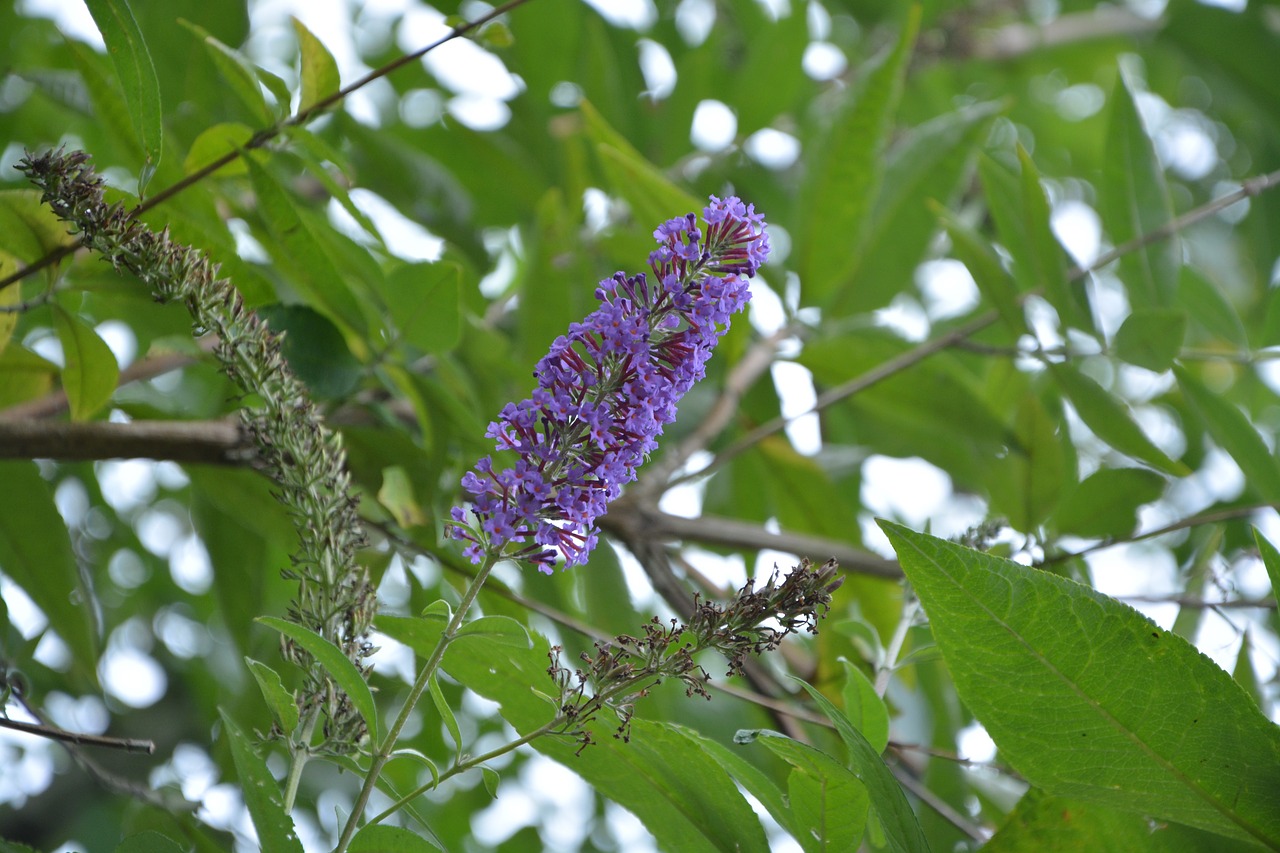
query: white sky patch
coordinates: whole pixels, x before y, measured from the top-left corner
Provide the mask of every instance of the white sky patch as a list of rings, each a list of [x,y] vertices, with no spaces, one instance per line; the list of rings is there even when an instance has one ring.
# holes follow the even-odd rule
[[[452,92],[508,101],[520,92],[520,86],[500,59],[468,39],[454,39],[424,55],[423,61],[430,73]],[[397,34],[397,45],[406,52],[416,51],[447,35],[450,30],[442,13],[424,6],[417,6],[406,11]]]
[[[935,321],[962,315],[978,304],[979,292],[971,273],[963,263],[954,259],[939,259],[924,262],[915,270],[915,280],[924,298],[926,310],[930,319]]]
[[[48,18],[53,21],[61,35],[86,43],[100,52],[105,52],[105,44],[87,7],[83,2],[69,2],[69,0],[19,0],[17,10],[19,15]]]
[[[640,39],[637,44],[639,55],[639,65],[646,84],[646,90],[643,94],[655,101],[665,99],[673,92],[677,81],[677,71],[669,52],[663,45],[650,39]]]
[[[587,0],[588,4],[610,23],[617,27],[643,31],[648,30],[657,19],[657,9],[651,0]]]
[[[772,170],[783,170],[793,165],[799,157],[801,149],[800,141],[791,134],[771,128],[763,128],[747,138],[743,146],[748,155],[765,167]],[[769,231],[772,239],[774,228],[771,224]]]
[[[1078,265],[1088,266],[1098,257],[1101,247],[1101,222],[1099,216],[1089,205],[1077,200],[1065,200],[1054,206],[1051,215],[1051,229],[1057,238],[1071,255]]]
[[[506,125],[512,115],[510,109],[502,100],[472,93],[462,93],[451,98],[446,105],[447,111],[457,120],[472,130],[484,132],[497,130]]]
[[[1100,87],[1090,82],[1065,87],[1056,95],[1055,106],[1059,114],[1066,120],[1075,122],[1082,121],[1094,115],[1105,105],[1106,95]]]
[[[908,341],[917,342],[923,341],[928,334],[930,326],[927,315],[922,306],[913,298],[906,294],[899,293],[886,308],[875,310],[874,315],[877,325],[892,329]]]
[[[355,188],[350,193],[351,200],[357,208],[372,220],[389,251],[398,257],[413,262],[438,260],[443,252],[444,240],[400,212],[396,207],[376,193],[362,188]]]
[[[444,102],[439,92],[433,89],[414,89],[409,91],[400,99],[399,108],[400,116],[405,125],[412,128],[423,128],[435,124],[444,116]]]
[[[976,721],[957,732],[956,736],[957,750],[960,758],[971,761],[987,763],[995,759],[997,752],[996,744],[982,725]]]
[[[1175,596],[1181,592],[1176,562],[1166,548],[1144,542],[1123,544],[1087,555],[1086,559],[1095,588],[1106,595],[1118,598],[1137,595],[1166,595]],[[1134,601],[1129,603],[1165,629],[1171,628],[1179,608],[1173,604],[1138,602]]]
[[[823,448],[818,414],[811,411],[816,402],[816,394],[811,373],[807,368],[794,362],[779,361],[771,364],[771,374],[780,399],[783,416],[791,421],[786,425],[786,432],[797,452],[809,456],[816,454]]]
[[[716,19],[715,3],[711,0],[682,0],[676,10],[675,21],[677,31],[688,46],[693,47],[701,45],[709,35]]]
[[[828,42],[814,41],[807,46],[802,58],[802,69],[810,78],[820,82],[827,81],[835,78],[845,71],[848,65],[848,61],[843,51],[834,44]]]
[[[156,493],[157,483],[153,473],[153,461],[136,460],[108,460],[95,463],[95,471],[104,500],[118,513],[126,514],[153,500]]]
[[[110,648],[99,663],[99,675],[105,689],[118,700],[132,708],[147,708],[164,696],[167,689],[167,677],[162,667],[149,655],[137,648],[125,646]]]
[[[948,498],[952,493],[952,480],[945,472],[928,462],[917,457],[902,459],[875,454],[865,459],[862,469],[861,497],[864,506],[875,515],[898,520],[915,529],[921,529],[929,519],[943,509]]]
[[[121,369],[128,367],[134,359],[137,349],[137,340],[131,328],[123,322],[116,320],[107,320],[96,326],[95,330],[112,351]]]
[[[198,536],[192,534],[183,537],[176,542],[169,555],[169,567],[171,576],[177,586],[192,595],[199,595],[208,591],[212,584],[214,576],[210,558],[205,546]]]
[[[694,145],[701,150],[711,152],[722,151],[731,146],[737,133],[737,121],[736,116],[731,109],[721,101],[710,99],[700,102],[695,109],[692,122],[690,137]]]
[[[21,587],[16,584],[6,576],[0,574],[0,597],[8,607],[8,620],[24,639],[30,639],[48,626],[47,617]]]

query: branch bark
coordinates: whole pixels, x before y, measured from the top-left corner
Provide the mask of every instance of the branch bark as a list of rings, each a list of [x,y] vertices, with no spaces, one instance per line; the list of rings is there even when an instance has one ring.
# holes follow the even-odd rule
[[[30,459],[41,458],[78,461],[119,458],[145,458],[178,462],[220,465],[251,465],[257,457],[257,451],[236,420],[204,421],[137,421],[126,423],[104,422],[65,422],[49,420],[0,420],[0,459]]]

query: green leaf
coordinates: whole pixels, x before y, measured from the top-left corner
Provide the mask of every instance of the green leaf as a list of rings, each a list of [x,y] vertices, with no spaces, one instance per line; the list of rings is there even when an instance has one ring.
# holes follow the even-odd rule
[[[1280,551],[1255,527],[1253,533],[1258,550],[1271,583],[1273,599],[1280,600]]]
[[[939,227],[933,205],[949,206],[967,182],[977,150],[989,133],[992,120],[1006,105],[1002,102],[984,102],[948,112],[908,131],[889,153],[881,187],[866,228],[866,240],[854,258],[856,265],[849,275],[850,285],[838,291],[832,309],[841,316],[884,306],[912,281],[915,268],[924,258]]]
[[[72,420],[87,420],[106,404],[115,391],[119,376],[119,367],[114,354],[94,329],[78,316],[56,304],[52,306],[54,326],[62,346],[65,363],[61,373],[63,388],[67,394]]]
[[[1219,446],[1231,456],[1244,472],[1248,485],[1265,500],[1272,503],[1280,503],[1280,464],[1272,454],[1246,414],[1225,398],[1211,391],[1180,365],[1174,365],[1173,369],[1180,388],[1206,423],[1209,432]]]
[[[297,112],[302,113],[340,89],[340,77],[336,62],[324,45],[296,17],[291,19],[298,38],[301,55],[301,93]]]
[[[143,148],[144,164],[140,174],[138,190],[140,197],[161,159],[163,138],[162,114],[159,82],[151,56],[127,0],[84,0],[101,34],[121,85],[130,117]]]
[[[341,331],[324,315],[307,306],[275,304],[262,306],[255,310],[274,332],[284,333],[281,350],[291,370],[302,380],[313,395],[326,399],[338,399],[350,394],[358,385],[363,375],[363,367],[351,352]]]
[[[75,239],[48,206],[41,202],[39,191],[24,189],[0,190],[0,246],[10,255],[27,264],[34,262],[46,254],[73,243]],[[5,290],[19,290],[19,285],[13,285]]]
[[[259,756],[245,733],[223,709],[218,710],[230,748],[244,800],[254,824],[263,850],[302,853],[303,848],[289,814],[285,811],[279,788],[263,759]]]
[[[433,704],[446,728],[454,742],[456,751],[456,762],[461,762],[463,753],[463,742],[460,730],[455,716],[440,688],[436,677],[432,675],[428,680],[428,688]]]
[[[1234,679],[1258,705],[1264,712],[1269,709],[1269,705],[1253,665],[1250,652],[1251,644],[1249,631],[1247,626],[1241,640],[1232,674]]]
[[[793,677],[810,695],[835,726],[848,747],[851,767],[866,788],[885,835],[885,844],[889,849],[903,853],[927,853],[929,847],[917,818],[899,784],[881,757],[882,749],[878,750],[829,700],[809,684]]]
[[[404,529],[426,523],[426,516],[417,500],[412,482],[407,471],[402,466],[393,466],[382,469],[382,484],[377,493],[378,502],[390,512],[398,525]]]
[[[354,836],[348,849],[350,853],[433,853],[444,848],[436,846],[427,839],[403,828],[378,824],[363,826]]]
[[[1081,419],[1098,437],[1117,450],[1167,473],[1182,476],[1190,472],[1184,464],[1171,459],[1152,443],[1132,417],[1127,406],[1069,363],[1050,364],[1052,374],[1074,406]]]
[[[1033,788],[1022,797],[995,834],[981,849],[986,853],[1076,853],[1080,851],[1099,851],[1159,853],[1224,853],[1241,849],[1220,836],[1210,835],[1178,824],[1156,823],[1141,815],[1116,810],[1094,803],[1056,797]],[[1257,850],[1249,845],[1244,849]]]
[[[258,81],[251,70],[252,65],[243,55],[219,40],[201,26],[180,18],[178,22],[201,40],[224,82],[229,86],[245,107],[250,117],[260,125],[267,125],[273,122],[273,116],[265,101]]]
[[[533,646],[527,629],[516,620],[506,616],[491,615],[481,617],[465,624],[459,629],[456,635],[457,641],[469,637],[482,637],[492,642],[521,649],[527,649]]]
[[[1181,350],[1188,325],[1188,312],[1181,308],[1140,308],[1134,310],[1124,322],[1113,339],[1113,349],[1116,356],[1132,364],[1157,372],[1168,370]]]
[[[246,656],[244,659],[255,679],[266,702],[274,718],[286,735],[292,734],[299,721],[299,714],[294,695],[285,688],[278,673],[267,665]]]
[[[724,745],[685,728],[681,727],[682,731],[694,741],[718,763],[744,788],[761,803],[782,828],[794,836],[798,833],[794,817],[787,799],[770,778],[754,765]]]
[[[57,365],[24,348],[15,346],[0,353],[0,409],[6,408],[16,403],[32,399],[47,393],[52,389],[54,379],[60,371]]]
[[[766,730],[738,731],[734,740],[739,743],[758,742],[795,768],[788,779],[790,803],[797,831],[796,839],[805,851],[852,851],[857,849],[864,833],[869,804],[867,789],[850,771],[826,753],[777,733]]]
[[[965,264],[982,294],[994,305],[1002,320],[1017,336],[1026,333],[1027,327],[1016,283],[1004,266],[991,245],[976,232],[964,224],[948,211],[937,209],[938,214],[951,240],[955,257]]]
[[[80,577],[67,528],[56,508],[48,485],[41,477],[36,465],[29,461],[2,461],[0,467],[0,536],[0,569],[25,591],[46,615],[53,630],[66,642],[80,672],[94,678],[98,656],[98,636],[88,597],[82,590]]]
[[[490,767],[483,765],[479,768],[482,774],[482,779],[486,790],[492,798],[496,799],[499,791],[501,779],[499,774]]]
[[[463,271],[459,264],[447,261],[439,261],[429,264],[407,264],[398,267],[388,275],[378,291],[390,314],[391,326],[399,332],[403,341],[426,352],[433,353],[448,352],[456,348],[461,337],[462,319],[461,285]]]
[[[603,170],[610,181],[611,189],[626,199],[638,221],[656,224],[687,213],[701,211],[705,204],[673,183],[628,142],[624,136],[613,129],[592,104],[584,99],[579,105],[589,138],[594,142]]]
[[[1012,528],[1023,531],[1033,531],[1047,518],[1057,505],[1066,489],[1074,483],[1074,473],[1064,452],[1063,438],[1057,431],[1058,424],[1034,393],[1026,392],[1018,402],[1015,417],[1013,442],[1003,459],[992,460],[988,468],[987,479],[993,510],[1006,515]]]
[[[920,6],[909,6],[899,39],[888,55],[874,69],[862,68],[856,77],[864,82],[856,96],[851,96],[841,108],[818,152],[808,160],[808,178],[802,194],[805,222],[797,241],[796,259],[808,304],[826,304],[835,298],[852,271],[866,235],[871,212],[878,196],[883,172],[883,156],[901,95],[906,70],[920,21]]]
[[[315,233],[308,221],[299,215],[298,203],[268,169],[258,164],[254,158],[242,158],[241,162],[247,165],[261,215],[272,238],[272,253],[286,271],[294,273],[290,280],[315,308],[323,310],[332,321],[351,330],[362,337],[367,334],[367,325],[361,305],[326,248],[323,237]]]
[[[1184,265],[1180,270],[1178,293],[1178,304],[1184,307],[1191,320],[1217,338],[1231,343],[1241,348],[1248,347],[1248,337],[1239,315],[1218,286],[1213,283],[1203,272],[1189,265]]]
[[[378,724],[375,704],[368,684],[355,666],[334,643],[301,626],[277,617],[263,616],[255,620],[282,633],[313,656],[329,675],[337,686],[346,693],[367,724],[371,741],[376,743],[378,739]]]
[[[882,753],[887,746],[889,731],[889,721],[887,709],[883,700],[876,692],[873,684],[862,671],[845,659],[840,660],[846,672],[846,682],[842,692],[844,704],[844,713],[849,722],[863,735],[877,754]]]
[[[1127,536],[1133,532],[1138,522],[1137,511],[1140,506],[1157,500],[1163,492],[1166,484],[1165,478],[1149,470],[1132,468],[1100,469],[1084,480],[1070,495],[1057,510],[1053,519],[1056,530],[1061,533],[1090,538],[1107,538]]]
[[[19,314],[15,311],[4,310],[17,305],[21,302],[22,290],[16,283],[0,291],[0,354],[6,349],[17,323]],[[18,271],[18,262],[13,256],[0,249],[0,278],[6,277]]]
[[[1270,722],[1231,677],[1179,636],[1163,630],[1133,609],[1068,579],[974,551],[881,520],[907,576],[920,597],[961,699],[986,727],[1006,761],[1034,785],[1053,793],[1195,826],[1224,835],[1280,847],[1280,813],[1273,794],[1280,789],[1280,728]]]
[[[448,621],[449,616],[437,617],[405,617],[386,614],[379,614],[374,621],[375,627],[384,634],[411,648],[420,659],[425,660],[431,656]]]
[[[1112,95],[1112,105],[1102,179],[1098,186],[1100,215],[1113,242],[1117,246],[1155,231],[1172,221],[1172,208],[1162,169],[1135,105],[1133,86],[1127,74],[1122,73]],[[1130,303],[1135,308],[1164,307],[1173,304],[1178,285],[1179,253],[1177,238],[1171,238],[1154,241],[1123,255],[1119,262],[1119,275],[1126,288]]]
[[[212,126],[200,134],[193,143],[184,162],[183,168],[184,174],[189,175],[219,160],[229,153],[242,150],[255,133],[250,127],[237,123],[220,123]],[[217,170],[213,174],[220,177],[231,177],[246,174],[248,170],[241,158],[237,157]]]
[[[186,847],[158,832],[150,830],[127,837],[115,847],[113,853],[185,853]]]

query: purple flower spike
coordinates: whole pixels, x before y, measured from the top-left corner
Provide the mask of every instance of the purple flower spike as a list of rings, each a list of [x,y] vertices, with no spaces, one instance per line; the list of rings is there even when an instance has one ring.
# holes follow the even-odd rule
[[[677,402],[705,373],[705,363],[735,314],[750,300],[748,281],[769,256],[769,243],[763,217],[735,196],[721,200],[711,195],[702,230],[694,213],[665,222],[653,234],[660,246],[650,254],[651,281],[644,272],[630,277],[621,272],[600,282],[595,294],[602,305],[554,342],[533,373],[539,384],[528,400],[506,406],[485,433],[496,440],[496,456],[482,458],[461,482],[471,499],[472,525],[463,507],[452,509],[449,536],[470,542],[463,553],[476,564],[492,553],[530,561],[549,574],[561,553],[569,566],[585,563],[598,538],[595,522],[655,448],[665,425],[675,419]]]

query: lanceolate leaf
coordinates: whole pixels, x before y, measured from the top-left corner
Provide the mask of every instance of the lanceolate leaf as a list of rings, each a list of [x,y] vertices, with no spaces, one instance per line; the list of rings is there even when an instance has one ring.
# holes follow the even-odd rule
[[[825,696],[806,682],[795,679],[807,691],[827,717],[833,722],[849,750],[850,766],[866,787],[885,834],[888,849],[902,853],[927,853],[929,847],[918,821],[901,787],[881,757],[880,753]]]
[[[298,112],[303,112],[340,88],[340,78],[335,60],[319,39],[314,36],[298,19],[294,18],[293,23],[299,42],[301,54],[301,91]]]
[[[851,772],[826,753],[772,731],[739,731],[734,739],[740,743],[758,742],[794,767],[789,779],[789,793],[797,839],[806,852],[832,853],[857,849],[865,828],[869,801],[866,789]]]
[[[1270,722],[1231,677],[1177,635],[1164,631],[1138,612],[1081,584],[880,521],[920,598],[961,698],[991,734],[1005,760],[1033,784],[1048,791],[1280,848],[1280,811],[1274,793],[1280,789],[1280,728]]]
[[[1203,417],[1214,440],[1232,457],[1245,473],[1248,486],[1268,502],[1280,502],[1280,464],[1271,453],[1253,425],[1243,412],[1231,402],[1212,392],[1182,366],[1174,365],[1174,372],[1180,388]]]
[[[80,578],[67,529],[55,506],[47,483],[42,479],[34,462],[26,461],[0,461],[0,561],[0,570],[24,590],[48,617],[51,626],[70,648],[75,663],[83,675],[94,676],[97,660],[97,638],[88,601],[81,588]]]
[[[284,809],[279,787],[263,760],[256,752],[247,735],[226,712],[219,709],[224,733],[229,743],[243,796],[259,838],[263,850],[302,853],[303,849],[291,819]]]
[[[1266,571],[1271,582],[1273,598],[1280,600],[1280,552],[1258,529],[1254,528],[1254,538]]]
[[[348,696],[367,724],[372,742],[378,743],[378,724],[375,705],[369,686],[355,666],[338,647],[328,640],[301,626],[277,617],[263,616],[255,620],[282,633],[310,653]]]
[[[119,368],[114,354],[94,329],[78,316],[67,311],[56,304],[53,308],[54,324],[63,349],[64,363],[62,374],[63,387],[70,405],[73,420],[86,420],[104,406],[115,390],[119,375]]]
[[[807,163],[808,177],[805,192],[805,226],[797,246],[797,260],[807,302],[821,304],[831,301],[850,275],[865,237],[870,213],[877,198],[883,171],[883,152],[900,98],[905,72],[920,21],[919,5],[910,7],[898,42],[878,67],[859,73],[866,80],[856,98],[848,102],[837,116],[819,153]]]
[[[1111,121],[1102,181],[1099,185],[1100,213],[1114,243],[1118,246],[1167,225],[1172,218],[1172,209],[1162,170],[1151,141],[1148,137],[1135,103],[1133,88],[1127,75],[1122,74],[1112,94]],[[1125,254],[1120,258],[1120,276],[1133,307],[1168,306],[1174,301],[1178,282],[1178,245],[1176,237],[1155,241]]]
[[[159,82],[152,59],[127,0],[85,0],[102,36],[123,91],[129,114],[143,148],[145,160],[139,180],[140,195],[160,162],[163,139],[163,130]]]

